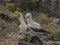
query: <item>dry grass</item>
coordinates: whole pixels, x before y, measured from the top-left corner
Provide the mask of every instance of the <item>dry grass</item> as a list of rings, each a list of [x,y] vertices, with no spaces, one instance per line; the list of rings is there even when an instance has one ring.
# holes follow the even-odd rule
[[[43,28],[49,32],[51,32],[56,38],[60,38],[60,25],[59,25],[56,27],[48,23],[54,22],[52,21],[57,18],[53,17],[47,17],[47,14],[46,16],[43,12],[42,14],[36,15],[38,16],[33,18],[35,19],[32,20],[34,20],[42,25]]]
[[[19,40],[18,39],[15,34],[11,34],[13,35],[9,34],[12,36],[9,36],[9,35],[5,37],[5,39],[0,40],[0,44],[3,45],[18,45]]]
[[[10,36],[12,32],[13,33],[16,33],[14,34],[12,34],[12,35],[11,37],[6,36],[6,39],[4,36],[2,40],[0,40],[0,45],[17,45],[19,40],[18,39],[15,35],[17,33],[18,29],[17,31],[18,24],[17,26],[18,21],[13,20],[15,21],[11,22],[13,23],[9,25],[9,24],[2,20],[0,20],[0,25],[6,26],[5,27],[4,31],[5,29],[6,31],[5,30],[3,34],[7,33],[5,34],[8,35],[10,34]],[[35,17],[34,15],[33,21],[34,20],[39,23],[41,23],[42,27],[49,32],[51,32],[56,38],[60,39],[60,24],[57,28],[51,25],[49,25],[47,24],[51,22],[56,18],[52,17],[48,18],[50,17],[48,17],[44,14],[40,14]],[[16,26],[15,24],[16,22]],[[3,23],[2,24],[2,22],[3,22]]]

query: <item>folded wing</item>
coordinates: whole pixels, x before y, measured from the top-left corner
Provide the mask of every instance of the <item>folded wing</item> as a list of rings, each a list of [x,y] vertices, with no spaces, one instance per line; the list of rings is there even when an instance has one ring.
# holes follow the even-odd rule
[[[33,21],[29,21],[31,22],[28,22],[28,26],[32,28],[39,29],[43,28],[41,26],[41,25]]]

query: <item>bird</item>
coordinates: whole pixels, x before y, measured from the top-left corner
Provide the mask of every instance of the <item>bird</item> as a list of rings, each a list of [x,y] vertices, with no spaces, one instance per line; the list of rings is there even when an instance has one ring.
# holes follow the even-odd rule
[[[29,28],[28,30],[28,25],[26,24],[24,20],[23,15],[21,12],[18,12],[17,16],[18,14],[18,17],[20,24],[18,28],[21,30],[19,31],[17,36],[19,40],[20,39],[23,40],[29,37],[26,37],[30,34],[28,32]]]
[[[28,26],[29,27],[34,31],[37,32],[43,32],[51,34],[48,32],[42,28],[41,24],[38,23],[32,20],[32,14],[30,13],[26,13],[25,19],[26,21],[26,23]]]
[[[20,28],[20,33],[26,33],[27,27],[28,27],[25,22],[23,16],[21,12],[20,12],[17,14],[19,19],[20,24],[18,28]]]
[[[25,22],[23,17],[22,13],[19,12],[18,15],[20,23],[19,28],[20,26],[20,32],[19,30],[20,34],[17,36],[21,39],[25,39],[29,37],[27,36],[33,36],[37,33],[34,33],[34,30],[36,32],[42,32],[49,33],[50,35],[50,33],[42,29],[41,25],[39,29],[38,25],[39,26],[41,24],[35,23],[37,22],[33,23],[34,21],[32,19],[32,15],[30,15],[26,16],[30,18],[27,18],[27,23]],[[32,21],[32,24],[31,23],[29,24],[30,21]],[[33,31],[29,31],[32,29]],[[35,25],[36,27],[34,27]],[[28,12],[28,14],[29,14],[29,13]],[[29,26],[30,25],[32,26]]]

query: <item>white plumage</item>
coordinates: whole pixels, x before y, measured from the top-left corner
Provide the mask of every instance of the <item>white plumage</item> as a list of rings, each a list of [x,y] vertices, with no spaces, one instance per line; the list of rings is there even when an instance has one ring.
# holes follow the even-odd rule
[[[32,15],[29,13],[26,14],[26,18],[27,22],[26,20],[27,24],[25,22],[23,18],[23,17],[22,13],[18,13],[19,17],[20,24],[19,28],[20,26],[20,33],[27,34],[28,34],[27,31],[27,30],[31,30],[28,28],[30,28],[35,31],[38,32],[44,32],[48,33],[48,32],[44,30],[41,26],[41,25],[36,22],[32,20]]]
[[[20,24],[18,28],[20,28],[20,33],[26,33],[27,27],[27,26],[23,18],[22,12],[21,14],[20,12],[18,13]]]
[[[35,31],[36,32],[47,32],[48,34],[48,32],[42,29],[41,25],[37,23],[32,20],[32,15],[29,13],[26,14],[27,21],[27,25],[25,22],[23,18],[23,17],[22,13],[18,13],[20,24],[18,28],[20,28],[20,35],[17,35],[17,37],[22,39],[26,38],[28,34],[30,35],[34,35],[34,33],[30,31],[31,29]],[[38,29],[38,30],[37,31],[37,29]]]
[[[42,29],[41,24],[38,23],[32,20],[32,17],[31,13],[27,13],[26,16],[25,16],[29,27],[37,29]]]
[[[18,29],[22,28],[21,27],[21,25],[19,25]]]
[[[48,32],[41,27],[41,24],[38,23],[32,20],[32,16],[31,13],[27,13],[25,17],[26,18],[26,22],[29,28],[30,27],[33,31],[38,32],[39,32],[50,33]]]

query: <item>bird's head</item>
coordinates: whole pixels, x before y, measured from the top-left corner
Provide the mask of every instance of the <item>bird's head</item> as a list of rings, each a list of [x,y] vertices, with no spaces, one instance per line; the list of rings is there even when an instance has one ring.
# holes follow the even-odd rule
[[[18,16],[16,17],[22,17],[22,13],[20,12],[19,11],[16,15]]]
[[[31,13],[27,13],[25,17],[27,19],[32,20],[32,14]]]

